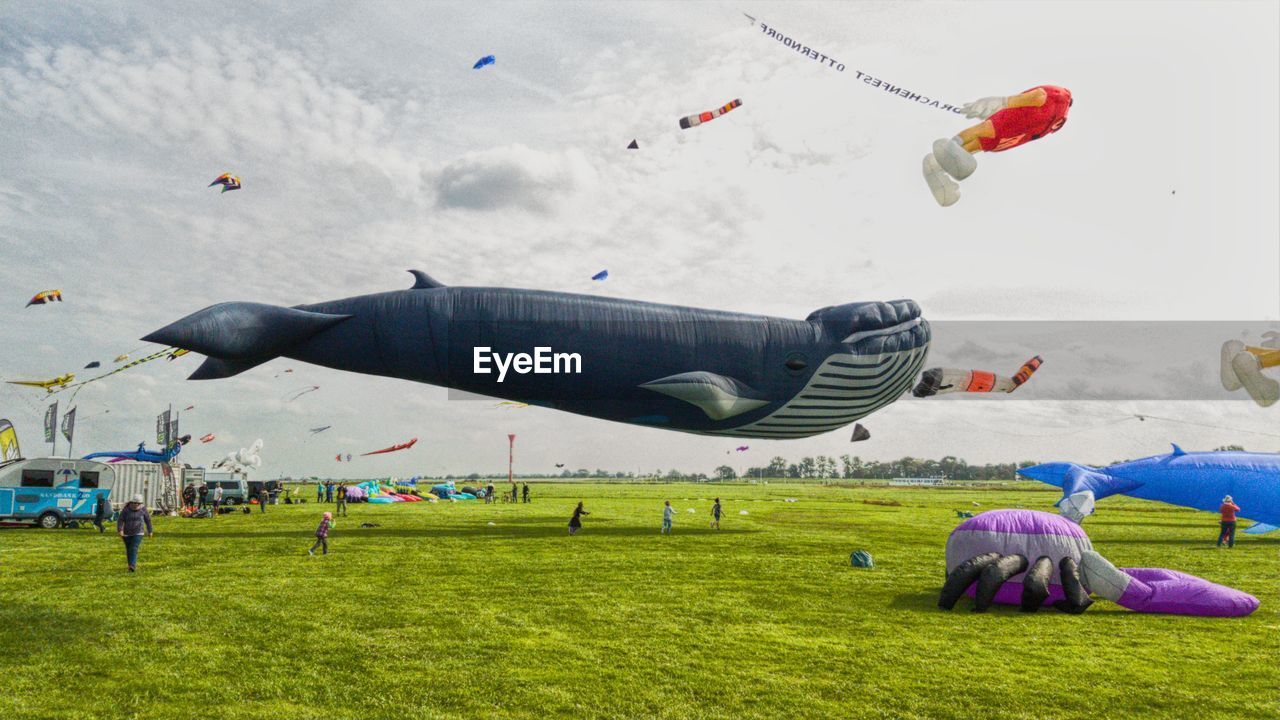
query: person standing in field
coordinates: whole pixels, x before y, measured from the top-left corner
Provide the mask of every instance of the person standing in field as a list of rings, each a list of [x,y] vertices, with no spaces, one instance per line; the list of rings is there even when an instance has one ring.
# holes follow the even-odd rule
[[[523,503],[529,503],[530,501],[529,488],[527,482],[522,484],[522,489]]]
[[[99,494],[95,506],[93,524],[99,529],[100,533],[105,532],[104,520],[111,514],[110,504],[106,494]]]
[[[584,504],[581,500],[577,505],[569,522],[569,536],[575,535],[582,525],[581,520],[581,515],[589,515],[590,513],[584,509]]]
[[[208,501],[208,488],[207,484],[202,482],[198,489],[199,507],[201,509],[206,508]]]
[[[718,530],[720,529],[720,522],[722,511],[721,502],[719,498],[715,498],[715,500],[711,510],[712,519],[710,524],[710,528]]]
[[[1225,540],[1229,548],[1233,548],[1234,544],[1237,521],[1236,514],[1242,509],[1233,502],[1232,495],[1225,496],[1219,509],[1221,518],[1220,527],[1220,533],[1217,542],[1217,547],[1221,547]]]
[[[336,503],[335,514],[342,516],[347,516],[347,488],[345,482],[340,483],[336,491]]]
[[[325,494],[325,502],[333,502],[333,485],[332,481],[326,481],[324,486]]]
[[[214,518],[218,515],[222,500],[223,494],[223,489],[221,485],[215,485],[212,502]]]
[[[117,532],[124,542],[129,572],[135,572],[141,543],[144,536],[153,536],[154,532],[151,517],[144,504],[144,500],[142,494],[134,494],[124,507],[117,522]]]
[[[309,550],[309,555],[314,556],[314,553],[317,548],[322,548],[323,554],[327,555],[328,551],[328,545],[327,538],[332,525],[332,514],[327,511],[323,513],[322,519],[315,532],[316,541]]]
[[[316,487],[317,499],[317,503],[323,502],[323,484],[318,481]]]
[[[663,511],[662,534],[671,534],[673,527],[673,522],[675,511],[668,499],[665,503]]]
[[[265,485],[260,488],[258,495],[260,513],[265,513],[265,507],[268,501],[269,493]]]

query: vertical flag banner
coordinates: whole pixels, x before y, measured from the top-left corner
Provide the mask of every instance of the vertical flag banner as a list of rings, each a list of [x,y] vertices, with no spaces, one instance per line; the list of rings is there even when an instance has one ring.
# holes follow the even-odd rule
[[[44,428],[45,441],[51,443],[56,442],[57,418],[58,401],[54,401],[48,408],[45,415]]]
[[[63,436],[69,443],[73,441],[76,413],[76,408],[73,407],[70,411],[65,414],[62,420],[61,427],[61,431]]]

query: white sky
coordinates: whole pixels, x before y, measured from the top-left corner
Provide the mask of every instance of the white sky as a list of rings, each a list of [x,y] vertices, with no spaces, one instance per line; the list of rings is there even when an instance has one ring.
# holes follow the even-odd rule
[[[826,304],[915,297],[931,319],[1280,320],[1280,4],[1259,3],[677,3],[293,5],[182,3],[130,7],[9,2],[0,11],[0,377],[48,377],[137,348],[136,338],[215,301],[248,300],[290,305],[410,286],[406,268],[421,268],[447,284],[542,288],[798,317]],[[199,357],[153,364],[86,387],[77,398],[84,420],[76,450],[125,449],[152,435],[153,416],[169,404],[185,408],[183,432],[218,434],[218,442],[189,449],[183,459],[204,464],[261,436],[265,476],[342,473],[365,476],[500,470],[505,464],[507,432],[516,432],[519,470],[577,468],[711,470],[737,442],[626,426],[539,409],[499,410],[492,403],[448,400],[443,389],[277,361],[228,381],[186,382]],[[775,455],[961,456],[973,461],[1106,459],[1160,453],[1168,440],[1199,448],[1232,442],[1275,450],[1277,439],[1157,421],[1102,426],[1130,411],[1275,433],[1277,415],[1244,402],[1063,403],[906,401],[868,419],[873,441],[850,446],[846,430],[802,441],[753,441],[751,452],[729,458],[740,468]],[[1011,152],[983,157],[958,206],[938,209],[918,173],[932,139],[957,133],[967,121],[860,84],[855,69],[955,104],[1047,83],[1069,86],[1077,101],[1062,132]],[[39,454],[43,393],[5,385],[0,392],[0,416],[15,421],[27,455]],[[749,25],[741,10],[847,64],[844,74],[796,54]],[[745,105],[706,126],[680,132],[676,119],[737,98]],[[418,436],[413,450],[337,466],[333,454],[370,450]],[[245,189],[224,195],[204,186],[228,169],[242,176]],[[64,304],[23,309],[34,291],[57,287]],[[280,397],[311,383],[323,389],[286,405]],[[1217,347],[1187,348],[1215,366]],[[498,63],[479,72],[470,65],[487,53]],[[306,427],[335,428],[306,443]],[[601,286],[588,278],[604,267],[611,277]]]

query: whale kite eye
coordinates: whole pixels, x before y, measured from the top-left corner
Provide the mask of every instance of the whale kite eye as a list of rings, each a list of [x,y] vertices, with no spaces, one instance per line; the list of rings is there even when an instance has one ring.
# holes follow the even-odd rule
[[[804,370],[807,366],[807,364],[803,358],[794,355],[785,362],[786,367],[794,371],[799,371]]]

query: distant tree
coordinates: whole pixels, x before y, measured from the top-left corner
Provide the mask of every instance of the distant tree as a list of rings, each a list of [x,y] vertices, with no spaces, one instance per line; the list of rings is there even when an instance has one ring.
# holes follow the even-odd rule
[[[665,477],[668,479],[679,479],[683,477],[682,473],[676,469],[671,469],[673,470],[668,471]]]
[[[816,463],[814,457],[803,457],[799,464],[800,477],[805,478],[811,478],[815,476],[816,472]]]
[[[722,480],[731,480],[737,477],[735,470],[731,467],[727,465],[723,465],[716,468],[715,473],[717,479]]]
[[[765,472],[767,477],[772,477],[779,478],[787,476],[787,463],[786,459],[780,456],[775,456],[770,460]]]

